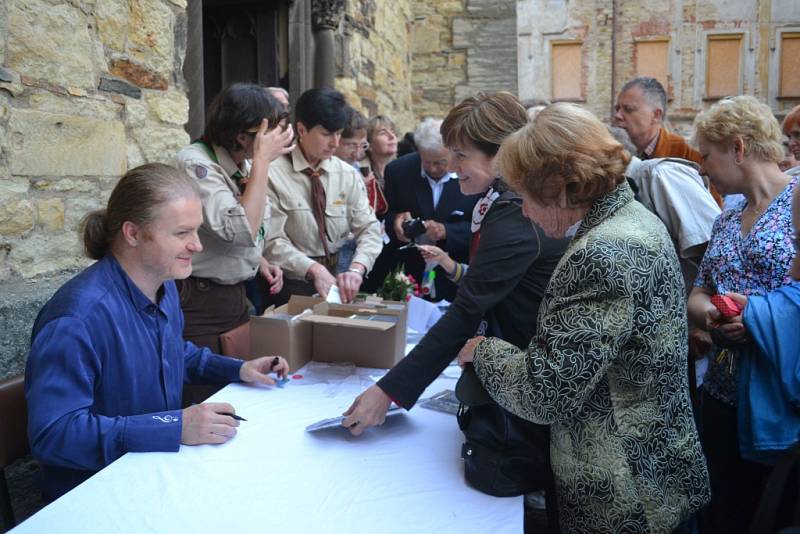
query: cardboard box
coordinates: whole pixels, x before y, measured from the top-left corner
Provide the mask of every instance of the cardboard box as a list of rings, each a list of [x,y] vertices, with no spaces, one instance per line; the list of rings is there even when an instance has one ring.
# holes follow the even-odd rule
[[[405,355],[406,337],[407,307],[404,303],[394,302],[377,302],[373,301],[354,304],[331,304],[326,302],[314,305],[313,314],[302,317],[301,321],[313,324],[313,360],[325,362],[351,362],[358,366],[377,368],[391,368]]]
[[[313,328],[313,323],[305,322],[291,318],[297,316],[307,309],[311,310],[315,306],[325,301],[320,298],[293,295],[287,303],[275,309],[273,305],[260,316],[253,316],[250,320],[250,342],[251,354],[255,357],[267,355],[279,355],[285,357],[292,371],[297,370],[311,360],[312,356]]]
[[[255,316],[250,319],[251,352],[254,356],[271,355],[281,355],[287,359],[291,370],[297,370],[311,360],[326,362],[351,362],[358,366],[377,368],[391,368],[404,357],[406,342],[407,307],[405,303],[372,299],[352,304],[331,304],[319,298],[293,295],[286,305],[267,309],[262,316]],[[301,315],[307,309],[312,312]]]

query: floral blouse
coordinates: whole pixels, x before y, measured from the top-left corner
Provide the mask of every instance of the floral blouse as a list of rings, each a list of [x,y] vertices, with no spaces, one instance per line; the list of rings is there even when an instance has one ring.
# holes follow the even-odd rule
[[[721,294],[735,292],[745,295],[761,295],[791,282],[789,271],[795,251],[793,241],[793,229],[791,215],[792,194],[798,178],[794,176],[787,186],[772,202],[755,223],[747,235],[741,235],[742,214],[747,205],[746,201],[723,212],[715,221],[707,250],[700,266],[695,285]],[[738,370],[736,365],[727,360],[718,361],[712,357],[704,382],[704,387],[714,398],[731,405],[736,404]]]

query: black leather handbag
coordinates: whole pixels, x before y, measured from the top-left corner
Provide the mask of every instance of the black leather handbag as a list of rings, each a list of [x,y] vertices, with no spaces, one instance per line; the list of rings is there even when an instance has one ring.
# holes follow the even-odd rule
[[[549,462],[549,427],[535,424],[520,418],[502,408],[490,397],[481,384],[471,365],[466,365],[456,387],[456,395],[461,404],[457,416],[458,424],[465,437],[461,454],[464,461],[465,479],[475,489],[493,496],[503,497],[520,495],[545,489],[551,477]]]

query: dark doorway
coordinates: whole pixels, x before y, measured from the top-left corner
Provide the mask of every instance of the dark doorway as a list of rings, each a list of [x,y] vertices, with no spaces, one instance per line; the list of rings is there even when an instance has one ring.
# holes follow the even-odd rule
[[[251,82],[266,86],[287,85],[289,80],[281,80],[281,72],[279,44],[279,27],[281,2],[270,2],[250,0],[203,0],[203,32],[204,88],[206,106],[221,89],[234,82]]]
[[[288,36],[289,0],[189,0],[187,7],[187,45],[184,71],[190,103],[190,117],[186,129],[193,139],[197,138],[204,129],[205,111],[211,100],[226,86],[236,82],[247,82],[267,86],[289,87],[289,41]]]

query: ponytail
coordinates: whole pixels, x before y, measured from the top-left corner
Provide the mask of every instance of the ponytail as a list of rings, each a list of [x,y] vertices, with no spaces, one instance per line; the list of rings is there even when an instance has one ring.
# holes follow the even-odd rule
[[[98,260],[104,257],[108,251],[110,246],[110,241],[108,234],[106,220],[106,210],[102,209],[91,212],[85,216],[81,223],[84,249],[86,255],[92,259]]]
[[[199,198],[199,189],[195,181],[173,167],[158,162],[140,166],[129,171],[119,181],[110,196],[107,208],[91,212],[84,218],[81,224],[84,249],[87,256],[98,261],[111,251],[112,246],[126,220],[142,227],[151,223],[157,216],[160,206],[175,199],[189,196]]]

